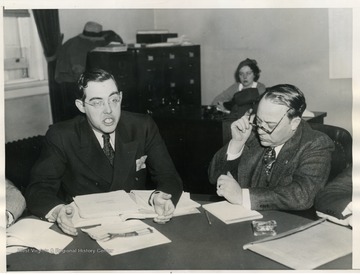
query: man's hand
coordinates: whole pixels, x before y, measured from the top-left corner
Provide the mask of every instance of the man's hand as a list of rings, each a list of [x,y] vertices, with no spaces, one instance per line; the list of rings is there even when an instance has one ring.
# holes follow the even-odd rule
[[[74,214],[75,210],[72,206],[68,205],[63,205],[58,208],[59,209],[54,210],[53,216],[56,217],[56,221],[58,225],[64,233],[74,236],[76,236],[78,233],[72,222],[72,218]]]
[[[231,203],[236,204],[242,204],[243,200],[242,195],[242,190],[240,186],[236,180],[233,177],[230,172],[227,172],[227,175],[222,175],[218,178],[217,183],[217,193],[218,195],[223,197]]]
[[[155,211],[158,215],[158,216],[154,218],[154,221],[160,224],[163,224],[169,221],[172,217],[175,210],[175,207],[171,200],[171,194],[168,194],[160,191],[156,193],[155,192],[153,199],[154,207]]]
[[[252,127],[250,123],[248,123],[254,120],[255,114],[251,115],[252,109],[249,109],[244,115],[244,116],[239,119],[235,121],[231,124],[231,131],[232,139],[230,144],[229,151],[231,153],[236,154],[240,152],[251,133]]]

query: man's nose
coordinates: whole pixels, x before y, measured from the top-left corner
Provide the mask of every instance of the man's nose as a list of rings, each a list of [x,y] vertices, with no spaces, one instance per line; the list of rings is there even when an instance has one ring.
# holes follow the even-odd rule
[[[104,107],[104,113],[111,113],[112,111],[112,110],[111,106],[109,102],[105,101],[104,104],[103,109]]]

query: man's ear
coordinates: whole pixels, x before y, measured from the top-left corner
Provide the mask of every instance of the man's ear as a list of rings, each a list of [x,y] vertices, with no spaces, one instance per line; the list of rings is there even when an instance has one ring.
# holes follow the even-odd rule
[[[301,121],[301,118],[300,117],[296,117],[292,119],[291,122],[291,128],[294,132],[296,130]]]
[[[83,101],[79,99],[76,99],[75,102],[76,107],[78,108],[80,112],[85,113],[85,110]]]

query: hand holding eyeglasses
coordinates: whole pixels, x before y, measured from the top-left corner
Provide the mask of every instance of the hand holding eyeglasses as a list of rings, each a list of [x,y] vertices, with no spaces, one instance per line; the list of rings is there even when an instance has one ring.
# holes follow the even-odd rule
[[[256,114],[251,114],[253,109],[249,109],[241,118],[235,121],[231,124],[231,131],[232,139],[230,143],[229,152],[236,154],[240,152],[251,133],[252,129],[252,123],[254,119],[255,115]]]

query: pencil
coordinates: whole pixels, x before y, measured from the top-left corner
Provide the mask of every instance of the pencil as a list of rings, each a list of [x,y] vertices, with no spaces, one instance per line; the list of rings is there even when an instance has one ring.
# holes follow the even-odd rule
[[[205,214],[209,224],[210,226],[212,224],[209,216],[207,211],[205,209]]]

